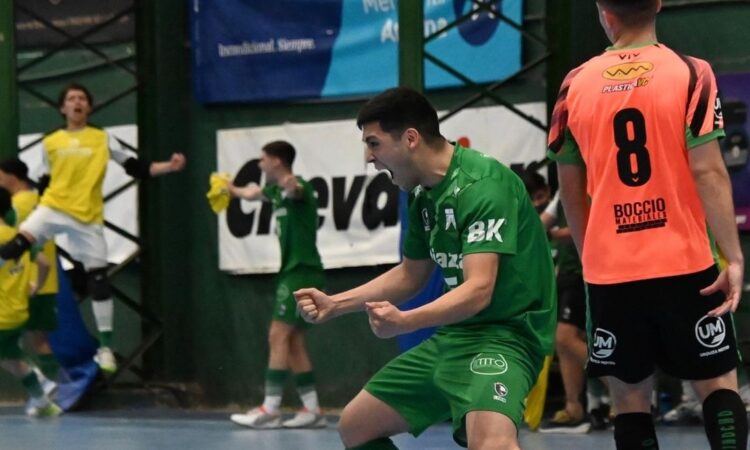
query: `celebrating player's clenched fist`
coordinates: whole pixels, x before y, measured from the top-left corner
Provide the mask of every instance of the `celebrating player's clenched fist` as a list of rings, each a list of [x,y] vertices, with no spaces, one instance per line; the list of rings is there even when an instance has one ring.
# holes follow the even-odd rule
[[[335,304],[331,297],[317,289],[313,288],[305,288],[294,292],[294,296],[297,302],[297,309],[305,321],[312,323],[321,323],[335,317]]]
[[[393,337],[402,334],[408,330],[404,320],[404,313],[391,303],[386,301],[379,302],[368,302],[365,304],[370,326],[373,332],[377,337],[385,339]]]

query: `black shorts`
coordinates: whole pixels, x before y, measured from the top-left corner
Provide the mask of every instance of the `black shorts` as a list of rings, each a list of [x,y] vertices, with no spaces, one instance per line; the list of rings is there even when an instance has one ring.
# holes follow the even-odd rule
[[[703,297],[698,291],[713,283],[718,275],[717,269],[713,266],[703,271],[691,274],[610,285],[588,284],[590,321],[588,376],[593,377],[614,376],[627,383],[638,383],[653,373],[657,365],[665,372],[680,379],[699,380],[714,378],[738,367],[738,357],[732,317],[729,313],[719,318],[709,318],[706,313],[723,303],[725,296],[722,292]]]
[[[558,300],[558,312],[557,321],[570,324],[582,330],[586,330],[586,293],[583,279],[581,274],[560,274],[557,278]]]

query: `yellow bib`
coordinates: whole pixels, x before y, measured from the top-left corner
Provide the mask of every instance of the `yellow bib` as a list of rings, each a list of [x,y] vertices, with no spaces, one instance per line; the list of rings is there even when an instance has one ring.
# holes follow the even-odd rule
[[[29,316],[28,308],[30,272],[30,257],[29,252],[25,252],[18,260],[9,260],[4,262],[0,269],[0,330],[17,328],[27,321]],[[5,224],[0,224],[0,244],[10,241],[16,234],[16,229]]]
[[[105,131],[91,127],[76,131],[58,130],[44,138],[43,143],[50,169],[50,184],[42,196],[41,204],[68,214],[83,223],[103,223],[103,200],[102,187],[109,157],[108,136]]]

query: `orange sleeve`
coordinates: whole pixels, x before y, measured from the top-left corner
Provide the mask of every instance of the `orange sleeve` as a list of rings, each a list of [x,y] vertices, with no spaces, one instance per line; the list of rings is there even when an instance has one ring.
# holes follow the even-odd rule
[[[689,101],[687,109],[686,124],[692,138],[698,138],[712,133],[717,130],[723,129],[723,119],[716,80],[710,65],[706,61],[695,58],[688,57],[691,74]]]
[[[580,154],[568,126],[569,111],[567,101],[573,78],[580,72],[581,66],[568,73],[561,86],[552,115],[548,139],[548,146],[549,150],[548,155],[552,159],[560,162],[571,163],[579,163],[581,160]]]

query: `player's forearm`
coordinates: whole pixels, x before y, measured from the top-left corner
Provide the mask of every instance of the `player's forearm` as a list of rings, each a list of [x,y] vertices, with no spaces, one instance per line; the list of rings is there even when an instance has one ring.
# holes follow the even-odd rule
[[[579,255],[582,255],[585,234],[589,213],[589,205],[586,190],[585,168],[576,165],[566,164],[558,164],[558,169],[560,184],[560,197],[562,202],[571,236],[577,248]]]
[[[246,200],[263,200],[263,192],[261,188],[256,184],[252,184],[244,187],[237,187],[230,184],[228,190],[231,196],[240,198]]]
[[[38,268],[37,271],[37,277],[36,284],[40,289],[46,281],[49,274],[50,267],[50,263],[48,259],[41,253],[36,257],[35,262]]]
[[[487,280],[473,282],[469,280],[435,300],[421,307],[405,312],[410,330],[416,330],[424,328],[451,324],[460,322],[476,315],[490,304],[494,285]]]
[[[370,301],[388,301],[393,304],[397,305],[415,296],[422,288],[426,280],[423,274],[412,273],[401,263],[378,277],[362,285],[347,291],[332,296],[337,308],[337,315],[364,310],[364,303]]]
[[[150,175],[153,177],[162,175],[170,173],[176,171],[172,167],[171,162],[165,161],[167,162],[151,162],[149,169]]]
[[[732,197],[731,184],[727,173],[723,166],[696,175],[696,184],[704,209],[709,227],[722,253],[729,263],[745,264],[740,246]]]

